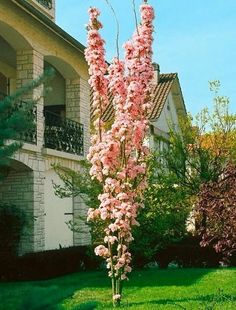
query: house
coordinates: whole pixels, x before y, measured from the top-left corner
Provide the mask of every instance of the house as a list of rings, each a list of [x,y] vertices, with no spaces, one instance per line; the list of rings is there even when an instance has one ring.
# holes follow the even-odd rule
[[[184,102],[183,96],[180,84],[177,73],[160,73],[160,66],[154,62],[154,78],[153,83],[154,87],[152,96],[153,98],[153,104],[150,110],[148,117],[150,121],[150,126],[149,145],[151,149],[157,149],[162,150],[169,138],[170,125],[176,130],[180,130],[179,119],[187,116],[186,108]],[[107,122],[111,121],[114,116],[114,111],[111,99],[110,102],[104,113],[103,118],[104,121]],[[93,115],[93,109],[91,109],[91,115]]]
[[[23,137],[24,143],[22,149],[15,154],[5,172],[5,177],[0,186],[0,201],[20,206],[29,216],[30,224],[22,236],[20,245],[19,254],[76,245],[85,245],[90,243],[90,235],[87,226],[80,220],[79,224],[81,228],[81,232],[72,232],[65,223],[87,213],[87,206],[77,197],[61,199],[55,196],[52,180],[57,184],[61,181],[52,168],[52,164],[59,164],[66,168],[76,170],[80,169],[79,161],[85,158],[88,151],[90,140],[90,88],[88,84],[88,67],[84,57],[84,46],[55,24],[55,0],[0,0],[0,97],[13,93],[16,89],[38,77],[47,67],[54,67],[55,75],[50,84],[51,92],[40,99],[32,112],[35,118],[36,128],[28,133]],[[149,116],[151,122],[150,131],[150,145],[154,147],[155,141],[154,136],[162,136],[168,138],[169,129],[168,124],[170,120],[178,129],[178,116],[186,114],[183,98],[177,74],[160,74],[158,65],[155,66],[155,85],[153,100],[153,106]],[[38,97],[42,93],[43,85],[19,101],[19,105],[27,104],[27,100],[31,100]],[[107,120],[112,119],[112,105],[110,104],[103,117]]]
[[[88,244],[90,240],[88,229],[84,226],[81,233],[73,233],[65,223],[78,215],[87,214],[86,207],[78,197],[62,199],[55,196],[52,181],[60,182],[51,165],[55,163],[73,169],[79,170],[79,160],[84,159],[88,151],[90,139],[89,135],[90,121],[90,88],[88,84],[88,68],[84,56],[84,46],[55,24],[55,0],[0,0],[0,87],[1,97],[12,93],[18,88],[42,74],[47,67],[54,67],[55,75],[49,86],[53,89],[49,94],[39,100],[36,107],[32,112],[35,118],[36,128],[23,137],[25,142],[22,149],[16,153],[5,173],[4,181],[0,185],[0,201],[17,205],[23,208],[29,217],[30,223],[21,240],[19,254],[67,246]],[[17,103],[20,105],[27,104],[27,100],[37,97],[41,94],[43,86],[34,90]]]

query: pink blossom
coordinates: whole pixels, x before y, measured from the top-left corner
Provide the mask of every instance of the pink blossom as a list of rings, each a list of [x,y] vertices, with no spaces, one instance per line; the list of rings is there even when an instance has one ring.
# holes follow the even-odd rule
[[[106,243],[110,242],[109,243],[113,244],[117,241],[117,237],[115,236],[105,236],[104,238],[104,242]]]
[[[119,226],[115,224],[111,224],[107,227],[113,232],[114,232],[118,230]]]
[[[101,256],[105,257],[109,255],[109,253],[108,249],[104,246],[102,245],[100,245],[96,247],[94,251],[97,256]]]
[[[90,172],[92,178],[96,178],[103,185],[103,191],[98,197],[100,204],[96,210],[90,209],[88,213],[88,221],[99,217],[108,223],[105,232],[104,242],[108,246],[100,245],[95,248],[96,255],[103,256],[106,260],[110,276],[120,280],[127,280],[127,273],[131,272],[131,255],[128,251],[129,243],[133,240],[132,231],[132,226],[140,224],[136,221],[138,210],[142,207],[143,191],[147,185],[146,178],[146,166],[145,162],[149,153],[149,148],[143,143],[148,132],[149,125],[147,117],[151,104],[152,81],[153,76],[152,55],[152,36],[153,30],[152,21],[154,17],[154,12],[152,7],[146,3],[140,6],[141,22],[131,39],[124,45],[125,53],[125,60],[123,61],[115,57],[109,67],[105,60],[105,54],[104,41],[101,37],[99,31],[103,27],[98,19],[100,12],[95,8],[90,8],[89,12],[88,35],[88,46],[84,54],[89,65],[90,83],[93,93],[93,100],[92,107],[95,118],[94,125],[94,133],[91,138],[91,146],[87,157],[92,165]],[[112,97],[115,114],[113,124],[109,127],[104,124],[102,117],[108,103],[108,96]],[[114,300],[121,298],[120,294],[113,294]]]

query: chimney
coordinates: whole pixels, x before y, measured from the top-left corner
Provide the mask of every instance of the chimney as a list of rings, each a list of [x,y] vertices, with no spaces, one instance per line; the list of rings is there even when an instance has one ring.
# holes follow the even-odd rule
[[[55,4],[56,0],[28,0],[29,3],[33,6],[39,11],[49,18],[50,19],[55,22]]]
[[[159,80],[160,72],[160,67],[158,63],[154,62],[153,65],[154,73],[153,82],[155,85],[158,84]]]

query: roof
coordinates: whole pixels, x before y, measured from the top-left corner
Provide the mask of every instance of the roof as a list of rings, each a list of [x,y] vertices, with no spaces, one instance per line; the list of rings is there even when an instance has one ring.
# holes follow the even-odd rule
[[[154,87],[153,94],[153,104],[151,108],[150,112],[148,116],[149,120],[154,120],[158,119],[161,113],[166,101],[168,95],[174,82],[177,77],[177,73],[170,73],[166,74],[160,74],[158,84]],[[104,122],[109,121],[114,117],[114,112],[112,100],[112,96],[110,94],[109,99],[109,103],[104,113],[103,118]],[[91,115],[93,119],[93,108],[91,108]]]
[[[149,114],[148,118],[151,120],[158,119],[161,113],[166,101],[168,95],[170,91],[174,81],[177,77],[177,73],[169,73],[167,74],[160,74],[158,83],[155,87],[153,93],[153,105]]]
[[[56,24],[45,15],[32,6],[31,4],[24,0],[12,0],[12,2],[23,7],[25,11],[26,11],[32,15],[40,22],[63,39],[73,46],[78,50],[83,53],[84,53],[85,46],[71,36]]]

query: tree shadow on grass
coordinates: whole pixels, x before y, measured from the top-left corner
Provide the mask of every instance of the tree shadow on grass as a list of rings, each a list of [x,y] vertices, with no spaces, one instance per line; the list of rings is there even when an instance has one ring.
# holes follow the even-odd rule
[[[169,305],[173,306],[173,310],[176,309],[180,309],[189,310],[189,304],[187,309],[182,305],[178,304],[181,303],[188,302],[186,303],[193,302],[198,303],[199,307],[212,304],[212,305],[217,304],[221,304],[222,302],[227,303],[231,303],[231,304],[236,306],[236,296],[231,295],[227,294],[210,294],[208,295],[200,295],[196,297],[191,298],[181,298],[165,299],[153,300],[142,302],[137,302],[129,303],[129,307],[134,306],[139,306],[146,305],[144,306],[150,305],[150,310],[153,304],[154,305]],[[212,309],[214,308],[210,308],[208,309]],[[198,308],[201,309],[203,308]]]
[[[163,286],[190,286],[199,281],[202,277],[215,271],[214,269],[198,269],[190,268],[188,269],[168,269],[164,270],[152,269],[147,270],[138,272],[138,271],[134,272],[130,277],[131,281],[127,283],[127,286],[135,286],[142,287],[147,286],[151,287],[156,286],[160,287]]]
[[[92,310],[97,309],[97,308],[100,304],[99,302],[89,301],[73,307],[72,310]]]
[[[52,287],[48,288],[36,288],[31,291],[30,294],[27,295],[22,303],[17,310],[43,310],[41,309],[48,310],[57,310],[62,309],[59,304],[61,301],[73,295],[74,291],[73,289],[73,291],[69,288],[64,290],[63,292],[58,290],[59,289],[55,287]],[[97,309],[97,306],[101,303],[94,301],[90,301],[81,304],[77,306],[74,306],[73,310],[90,310]]]
[[[73,274],[57,278],[48,280],[37,281],[27,282],[30,284],[25,292],[23,300],[20,304],[18,308],[13,310],[37,310],[42,309],[53,310],[62,309],[57,305],[64,300],[74,295],[74,293],[84,288],[94,287],[109,288],[110,284],[109,280],[104,272],[82,272],[77,274]],[[92,302],[87,305],[81,305],[82,308],[77,308],[82,310],[89,309],[96,309],[97,304],[96,302]],[[100,279],[98,281],[97,277]]]

